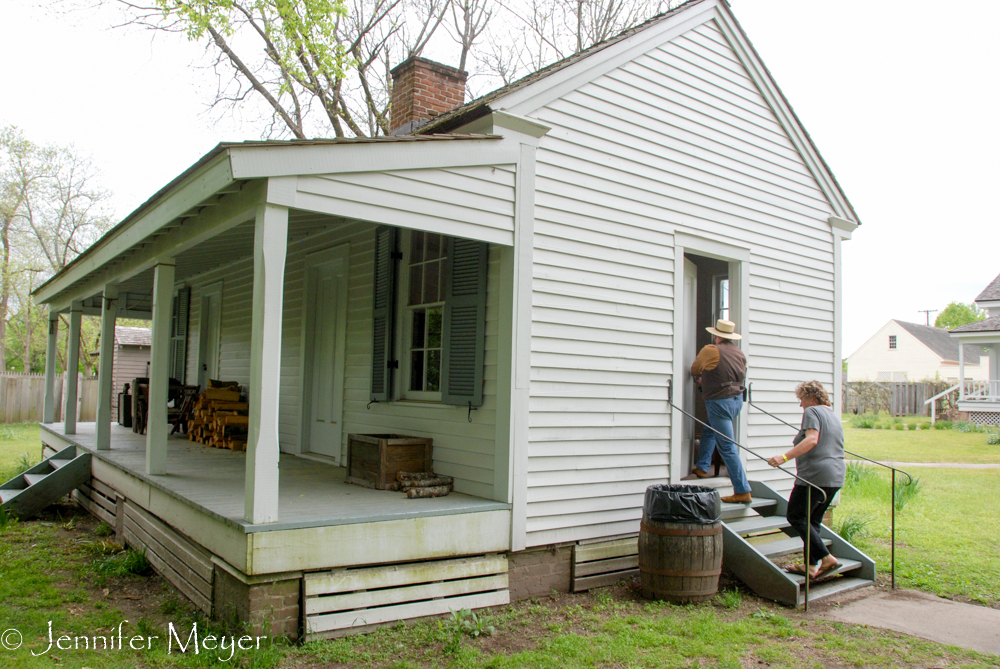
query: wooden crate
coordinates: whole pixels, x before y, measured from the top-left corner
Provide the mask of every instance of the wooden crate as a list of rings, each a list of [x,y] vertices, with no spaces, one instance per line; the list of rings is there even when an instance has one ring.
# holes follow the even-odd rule
[[[362,434],[350,434],[349,438],[347,482],[378,489],[391,490],[396,488],[396,474],[401,471],[418,472],[432,472],[432,439],[391,434],[366,435]]]

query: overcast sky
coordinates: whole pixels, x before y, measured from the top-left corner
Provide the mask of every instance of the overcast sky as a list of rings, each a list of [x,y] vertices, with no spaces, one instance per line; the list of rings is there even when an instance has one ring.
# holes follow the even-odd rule
[[[844,355],[849,355],[891,318],[924,323],[920,309],[941,309],[951,300],[971,301],[1000,271],[1000,211],[995,203],[1000,181],[1000,125],[997,121],[1000,98],[995,26],[1000,24],[1000,2],[985,0],[948,2],[844,0],[733,0],[734,12],[847,193],[863,224],[845,246]],[[220,141],[259,138],[252,128],[233,118],[218,122],[204,110],[215,86],[211,73],[195,68],[203,50],[183,38],[106,28],[106,15],[55,13],[39,0],[0,0],[5,27],[0,46],[0,125],[15,124],[37,143],[74,144],[92,157],[101,170],[119,216],[127,214]]]

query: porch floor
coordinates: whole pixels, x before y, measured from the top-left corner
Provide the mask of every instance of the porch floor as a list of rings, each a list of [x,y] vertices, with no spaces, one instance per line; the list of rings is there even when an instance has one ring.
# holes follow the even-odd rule
[[[185,435],[170,437],[166,476],[152,476],[145,473],[146,438],[116,424],[112,425],[111,450],[96,451],[95,423],[77,423],[77,434],[65,435],[63,423],[41,425],[41,429],[83,448],[94,456],[207,513],[241,529],[247,533],[336,525],[374,522],[431,516],[472,513],[508,509],[511,505],[455,492],[444,497],[409,500],[400,492],[376,490],[346,483],[346,468],[285,453],[281,453],[279,467],[279,522],[256,525],[243,521],[246,453],[208,447],[188,440]]]

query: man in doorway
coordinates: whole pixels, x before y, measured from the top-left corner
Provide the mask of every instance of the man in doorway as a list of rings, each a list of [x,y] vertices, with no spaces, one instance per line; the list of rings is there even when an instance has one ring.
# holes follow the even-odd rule
[[[724,503],[748,503],[752,501],[750,489],[734,440],[734,422],[742,409],[746,366],[746,358],[735,342],[743,337],[735,331],[735,322],[719,318],[715,327],[705,328],[713,337],[713,343],[703,347],[692,364],[691,371],[694,381],[700,385],[705,402],[709,425],[727,438],[723,438],[711,430],[703,430],[693,473],[700,478],[707,478],[714,451],[718,448],[734,488],[734,495],[722,497]]]

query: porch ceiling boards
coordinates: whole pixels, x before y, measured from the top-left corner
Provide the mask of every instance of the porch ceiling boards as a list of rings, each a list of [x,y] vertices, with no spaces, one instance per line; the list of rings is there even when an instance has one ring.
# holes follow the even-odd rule
[[[95,423],[79,423],[75,435],[64,435],[62,424],[41,425],[42,428],[85,449],[93,455],[211,516],[247,533],[378,522],[509,509],[510,505],[454,492],[445,497],[409,500],[402,493],[370,489],[345,483],[345,468],[282,453],[280,463],[279,496],[279,522],[253,526],[244,520],[245,453],[205,447],[180,437],[170,438],[166,477],[145,474],[146,438],[118,425],[112,426],[111,451],[96,451]]]
[[[255,220],[250,219],[176,256],[176,282],[188,281],[201,274],[253,256]],[[347,223],[346,219],[294,209],[289,211],[289,222],[288,237],[289,243],[303,239],[329,227]],[[119,291],[148,295],[151,301],[153,285],[153,269],[148,269],[119,284]]]

